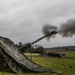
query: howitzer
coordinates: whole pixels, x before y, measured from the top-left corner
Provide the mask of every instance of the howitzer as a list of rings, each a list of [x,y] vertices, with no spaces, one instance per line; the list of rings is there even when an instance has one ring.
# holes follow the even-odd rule
[[[49,33],[50,34],[45,35],[40,38],[36,40],[31,43],[26,43],[20,47],[17,48],[22,52],[23,52],[27,49],[32,47],[30,46],[36,43],[45,38],[49,36],[57,33],[58,32],[54,30]]]
[[[4,71],[3,70],[3,66],[6,70],[8,68],[9,70],[9,68],[15,73],[21,73],[19,74],[23,73],[27,73],[31,72],[40,73],[46,72],[51,73],[59,73],[57,71],[53,71],[46,68],[35,63],[24,55],[22,52],[24,52],[24,50],[31,47],[31,45],[32,45],[37,42],[46,37],[52,34],[56,34],[58,32],[52,31],[50,34],[46,35],[31,43],[25,44],[24,45],[19,47],[19,51],[18,49],[15,45],[14,42],[13,42],[9,39],[4,37],[0,37],[0,58],[1,56],[0,61],[1,61],[0,64],[0,70]],[[6,65],[7,66],[4,65],[5,63]]]

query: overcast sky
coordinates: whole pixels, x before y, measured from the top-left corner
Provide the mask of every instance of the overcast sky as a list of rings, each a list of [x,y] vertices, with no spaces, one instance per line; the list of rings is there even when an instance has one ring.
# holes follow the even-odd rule
[[[23,42],[23,43],[30,42],[34,41],[40,37],[43,36],[42,29],[45,24],[51,24],[59,27],[61,23],[63,23],[67,21],[69,19],[75,18],[75,0],[0,0],[0,36],[6,37],[12,40],[14,43]],[[67,38],[62,38],[61,36],[57,35],[55,39],[51,38],[50,41],[48,41],[45,39],[44,39],[37,43],[38,44],[45,47],[49,47],[64,46],[75,45],[75,36]]]

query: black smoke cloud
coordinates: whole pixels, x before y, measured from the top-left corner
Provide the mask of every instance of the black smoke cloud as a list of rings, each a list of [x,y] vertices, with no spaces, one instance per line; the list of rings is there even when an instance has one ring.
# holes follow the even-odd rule
[[[68,20],[66,23],[62,23],[58,32],[60,33],[58,34],[60,34],[64,37],[72,37],[75,33],[75,20],[73,19]]]
[[[45,26],[44,24],[43,30],[42,30],[44,35],[46,35],[52,32],[52,31],[56,31],[57,29],[57,27],[52,25],[46,24]],[[55,35],[53,34],[49,36],[48,35],[47,40],[49,40],[52,36],[54,39]]]
[[[70,19],[66,22],[61,24],[59,28],[55,26],[47,24],[43,27],[43,31],[44,35],[51,33],[51,31],[56,31],[56,32],[64,37],[72,37],[75,33],[75,20],[74,19]],[[54,33],[52,36],[51,34],[48,38],[47,36],[48,41],[50,38],[51,37],[55,35]]]

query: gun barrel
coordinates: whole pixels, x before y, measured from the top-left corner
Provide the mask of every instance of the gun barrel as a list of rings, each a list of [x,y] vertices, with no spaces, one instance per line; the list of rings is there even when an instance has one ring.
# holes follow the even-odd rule
[[[46,35],[45,35],[31,43],[31,45],[34,44],[39,41],[53,34],[56,34],[58,32],[56,31],[52,31],[52,32]]]
[[[52,32],[46,35],[45,35],[31,43],[24,44],[24,45],[18,48],[20,51],[24,53],[25,50],[31,47],[31,45],[32,45],[45,38],[46,37],[50,36],[50,35],[58,33],[56,31],[52,31]]]

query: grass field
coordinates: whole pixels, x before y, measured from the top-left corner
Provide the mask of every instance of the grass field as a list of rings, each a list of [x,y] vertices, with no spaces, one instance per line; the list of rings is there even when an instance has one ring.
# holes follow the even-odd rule
[[[42,57],[38,55],[40,54],[32,54],[32,60],[38,64],[53,70],[61,71],[61,74],[60,75],[75,75],[75,52],[63,52],[64,53],[66,54],[66,57],[62,58],[58,58],[48,57]],[[20,74],[16,74],[9,72],[0,72],[0,75],[58,75],[58,74],[42,73],[32,73]],[[25,54],[31,59],[31,54],[27,54],[29,53]],[[62,52],[61,52],[61,53],[62,53]]]

